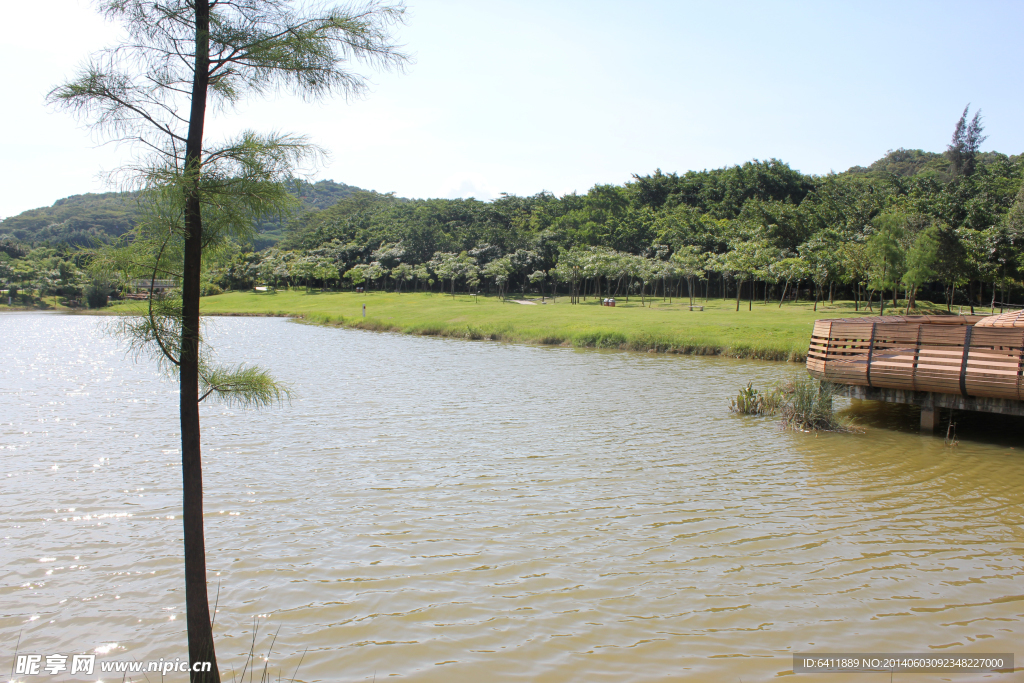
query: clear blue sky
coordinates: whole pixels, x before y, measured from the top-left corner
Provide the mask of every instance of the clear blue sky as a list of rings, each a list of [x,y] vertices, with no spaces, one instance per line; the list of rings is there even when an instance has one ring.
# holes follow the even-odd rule
[[[416,61],[404,74],[375,74],[373,91],[363,100],[310,105],[285,97],[252,104],[216,121],[214,131],[242,127],[303,133],[332,153],[314,175],[406,197],[493,197],[501,193],[584,192],[596,183],[624,183],[632,174],[722,167],[755,158],[777,157],[805,173],[822,174],[868,164],[898,146],[942,152],[965,103],[982,110],[989,139],[982,148],[1014,154],[1024,151],[1024,94],[1020,70],[1024,60],[1024,2],[641,2],[606,2],[409,0],[408,21],[398,35]],[[65,114],[46,110],[43,96],[91,52],[117,37],[84,0],[56,0],[46,3],[17,3],[4,11],[6,29],[0,53],[4,66],[3,147],[0,217],[44,205],[69,194],[106,189],[100,174],[125,162],[129,150],[101,145]],[[47,33],[43,40],[36,31],[43,11]]]

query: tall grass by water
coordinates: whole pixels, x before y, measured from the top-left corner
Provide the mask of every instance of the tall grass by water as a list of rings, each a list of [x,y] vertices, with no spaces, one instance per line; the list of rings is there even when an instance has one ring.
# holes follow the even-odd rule
[[[736,398],[732,399],[729,407],[735,412],[747,415],[780,416],[785,427],[803,431],[821,431],[846,432],[854,430],[853,420],[835,412],[835,399],[840,396],[840,386],[810,377],[803,377],[793,381],[777,384],[766,391],[761,391],[753,387],[752,382],[740,389]]]

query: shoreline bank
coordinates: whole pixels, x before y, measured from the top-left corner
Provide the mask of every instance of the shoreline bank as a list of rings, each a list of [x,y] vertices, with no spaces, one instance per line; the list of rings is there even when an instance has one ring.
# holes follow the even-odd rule
[[[566,297],[553,301],[539,297],[518,297],[539,305],[526,306],[492,297],[422,293],[393,293],[309,292],[293,290],[274,293],[231,292],[202,299],[203,315],[283,315],[320,325],[424,336],[583,348],[597,348],[660,353],[718,356],[804,363],[815,319],[872,315],[870,311],[855,311],[854,302],[837,302],[831,306],[820,303],[815,313],[813,303],[753,303],[743,302],[737,313],[734,300],[709,300],[702,311],[689,311],[689,300],[647,300],[644,306],[638,299],[620,300],[615,307],[602,306],[599,299],[572,305]]]
[[[274,293],[232,292],[202,298],[202,315],[291,317],[311,324],[414,335],[527,344],[797,362],[804,362],[815,319],[876,315],[878,311],[856,310],[853,302],[839,301],[832,305],[820,303],[816,312],[812,302],[788,302],[779,307],[777,302],[741,302],[740,311],[735,310],[735,300],[701,300],[702,310],[690,310],[689,299],[661,300],[619,300],[615,307],[602,306],[599,299],[572,305],[566,297],[555,301],[529,296],[504,302],[496,297],[423,293],[385,293],[323,292],[294,289]],[[120,302],[104,309],[49,310],[55,312],[91,315],[117,315],[137,312],[137,302]],[[535,305],[520,305],[523,300]]]

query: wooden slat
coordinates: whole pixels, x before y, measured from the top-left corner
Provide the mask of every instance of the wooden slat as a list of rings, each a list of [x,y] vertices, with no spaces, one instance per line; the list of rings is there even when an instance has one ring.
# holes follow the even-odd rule
[[[933,391],[945,393],[960,393],[959,372],[963,354],[963,344],[966,327],[925,324],[920,329],[919,358],[915,379],[919,391]]]
[[[820,320],[815,322],[808,349],[807,368],[816,377],[843,384],[867,385],[869,374],[871,386],[897,389],[960,394],[961,390],[961,367],[965,367],[963,387],[970,396],[1024,400],[1024,326],[1009,327],[1007,317],[998,321],[1002,326],[993,325],[993,319],[976,316],[895,316],[852,319]],[[971,342],[964,365],[964,343],[969,325]]]
[[[990,316],[977,323],[976,326],[983,328],[987,327],[1004,328],[1019,328],[1024,327],[1024,310],[1012,311],[997,315]]]
[[[1020,399],[1018,374],[1020,368],[1021,354],[1024,343],[1024,329],[1008,327],[1001,328],[991,327],[976,327],[972,336],[965,381],[968,395],[1015,399]]]

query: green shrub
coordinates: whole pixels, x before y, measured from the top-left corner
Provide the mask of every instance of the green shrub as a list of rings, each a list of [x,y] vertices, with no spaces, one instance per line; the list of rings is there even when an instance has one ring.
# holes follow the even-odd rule
[[[784,392],[782,388],[777,386],[767,393],[763,393],[752,387],[752,382],[748,382],[747,386],[739,391],[738,396],[731,401],[730,409],[741,414],[754,415],[776,415],[784,400]]]
[[[110,291],[110,285],[105,282],[95,280],[85,287],[85,296],[88,307],[93,309],[105,307],[107,305]]]

